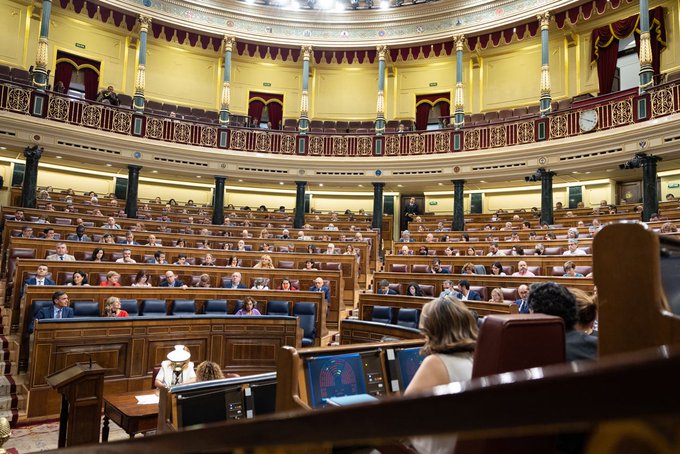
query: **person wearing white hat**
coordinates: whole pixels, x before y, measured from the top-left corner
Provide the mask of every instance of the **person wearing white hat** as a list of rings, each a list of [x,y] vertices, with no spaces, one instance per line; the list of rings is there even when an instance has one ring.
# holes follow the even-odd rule
[[[167,387],[182,384],[192,383],[196,381],[196,375],[194,369],[194,363],[189,361],[191,356],[189,350],[183,345],[175,345],[173,350],[167,355],[167,359],[161,363],[161,367],[156,377],[155,382],[156,387]]]

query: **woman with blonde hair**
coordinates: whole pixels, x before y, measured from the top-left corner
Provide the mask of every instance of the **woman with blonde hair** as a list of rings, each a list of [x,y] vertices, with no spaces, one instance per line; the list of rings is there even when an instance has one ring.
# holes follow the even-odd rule
[[[121,317],[128,317],[129,315],[127,311],[121,309],[121,304],[120,299],[114,296],[110,296],[112,297],[107,298],[104,305],[104,316],[112,318]]]
[[[211,361],[206,360],[199,364],[196,370],[196,381],[199,382],[223,379],[225,378],[223,374],[219,365]]]
[[[475,274],[475,267],[473,263],[472,262],[468,262],[464,264],[462,268],[461,274]]]
[[[504,302],[503,293],[501,288],[494,288],[491,293],[491,298],[488,302],[495,303],[502,303]]]
[[[204,288],[210,288],[211,286],[210,276],[209,275],[204,273],[200,275],[199,280],[195,287]]]
[[[275,267],[273,264],[272,260],[270,255],[266,254],[261,256],[260,261],[252,268],[261,269],[274,269]]]
[[[458,299],[450,295],[435,299],[424,305],[420,321],[420,329],[425,338],[425,343],[420,353],[425,357],[404,394],[408,396],[430,391],[436,386],[454,382],[470,380],[472,376],[473,354],[476,345],[478,330],[475,318],[470,310]],[[411,442],[418,452],[425,453],[452,452],[457,436],[415,437]]]

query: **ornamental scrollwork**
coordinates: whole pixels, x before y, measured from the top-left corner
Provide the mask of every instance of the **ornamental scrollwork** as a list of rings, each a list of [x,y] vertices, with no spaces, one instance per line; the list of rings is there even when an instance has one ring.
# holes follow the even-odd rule
[[[338,156],[345,156],[348,151],[348,141],[347,137],[343,136],[334,136],[330,139],[332,140],[332,149],[333,155]]]
[[[506,145],[506,131],[505,126],[497,126],[489,128],[489,136],[490,146],[493,148],[501,147]]]
[[[324,137],[320,136],[309,136],[309,144],[308,151],[310,155],[321,156],[324,152]]]
[[[246,132],[241,130],[232,130],[230,136],[230,149],[241,150],[245,149],[246,145]]]
[[[88,127],[99,128],[101,123],[102,113],[102,107],[93,105],[88,105],[83,108],[81,120],[83,125]]]
[[[123,133],[130,134],[131,130],[132,118],[132,114],[129,112],[115,111],[113,116],[112,127],[113,131]]]
[[[154,139],[161,139],[163,136],[163,121],[160,119],[152,117],[147,117],[146,126],[146,137]]]
[[[9,90],[7,101],[7,107],[11,110],[28,113],[29,109],[31,92],[28,90],[14,87]]]
[[[672,87],[667,87],[667,88],[655,91],[651,93],[651,107],[652,117],[658,117],[666,115],[672,113],[674,109],[673,106],[673,94]]]
[[[217,128],[209,126],[201,126],[201,136],[200,134],[201,145],[211,147],[215,147],[217,144]]]
[[[296,147],[296,139],[294,135],[290,134],[281,135],[280,147],[282,154],[291,154],[295,153]]]
[[[357,149],[358,155],[363,156],[370,156],[372,153],[372,139],[369,137],[359,137],[357,140]]]
[[[476,128],[471,130],[466,130],[464,133],[464,146],[465,150],[475,150],[480,148],[480,129]]]
[[[401,137],[400,135],[390,135],[385,137],[385,154],[391,156],[395,156],[399,154]]]
[[[173,141],[181,143],[188,143],[191,138],[191,127],[189,124],[181,122],[173,122]]]
[[[51,96],[48,103],[47,118],[58,121],[68,121],[69,103],[67,99],[61,96]]]
[[[534,142],[534,127],[533,122],[522,122],[517,125],[517,142],[521,144],[531,143]]]
[[[568,132],[567,123],[567,115],[556,115],[550,117],[550,138],[557,138],[566,137]]]
[[[261,132],[255,132],[255,147],[256,151],[261,152],[266,152],[270,151],[271,147],[271,138],[269,133]]]
[[[450,139],[451,135],[447,132],[442,133],[436,133],[434,137],[434,147],[432,151],[435,153],[442,153],[450,151]]]
[[[422,135],[413,134],[408,136],[408,154],[410,155],[423,154],[425,151],[424,136]]]
[[[629,124],[633,122],[633,107],[632,100],[624,100],[612,104],[612,126],[624,125]]]

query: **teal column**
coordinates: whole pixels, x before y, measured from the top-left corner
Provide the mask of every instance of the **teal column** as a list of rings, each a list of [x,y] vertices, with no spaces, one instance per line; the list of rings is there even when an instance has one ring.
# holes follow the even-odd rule
[[[151,18],[140,15],[138,20],[140,25],[139,45],[139,49],[137,69],[135,81],[135,91],[133,101],[133,110],[138,113],[143,113],[145,105],[145,99],[144,95],[145,85],[145,70],[146,60],[147,40],[148,30],[151,23]]]
[[[230,117],[230,87],[231,65],[231,59],[233,47],[235,40],[233,37],[225,36],[223,40],[224,56],[223,79],[223,83],[220,106],[219,118],[220,126],[225,128],[229,125]]]
[[[40,32],[35,65],[33,70],[32,79],[33,85],[42,91],[46,89],[48,84],[48,76],[47,72],[48,60],[48,40],[51,11],[52,4],[50,0],[43,0],[42,5],[42,11]]]
[[[309,129],[309,119],[308,115],[309,107],[309,99],[308,90],[309,78],[310,62],[312,51],[312,46],[308,45],[302,46],[303,60],[302,89],[300,115],[298,127],[300,134],[306,134]]]
[[[385,59],[387,51],[387,45],[377,45],[378,63],[378,86],[377,109],[377,113],[375,125],[375,131],[376,135],[380,135],[384,134],[385,128],[385,120],[384,107],[385,73],[386,68]]]
[[[456,87],[454,99],[454,129],[461,129],[464,125],[464,110],[463,87],[463,50],[465,42],[465,37],[461,35],[453,37],[456,51]]]
[[[649,9],[648,0],[640,0],[640,15],[639,19],[640,33],[640,49],[639,53],[640,67],[639,78],[640,76],[640,84],[639,89],[640,93],[644,93],[648,87],[652,86],[653,80],[652,53],[651,48],[649,20]]]
[[[540,87],[540,113],[542,117],[550,113],[551,109],[551,92],[549,68],[549,25],[551,17],[549,12],[544,13],[544,14],[537,16],[540,22],[541,30],[542,60]]]

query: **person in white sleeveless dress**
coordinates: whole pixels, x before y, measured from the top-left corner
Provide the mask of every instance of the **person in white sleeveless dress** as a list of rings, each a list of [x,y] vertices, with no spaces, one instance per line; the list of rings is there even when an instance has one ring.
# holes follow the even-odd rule
[[[472,375],[472,359],[478,333],[475,317],[465,304],[453,296],[449,295],[431,301],[424,306],[420,320],[420,328],[426,339],[421,354],[426,356],[405,392],[406,396],[413,395],[429,391],[434,387],[452,382],[470,380]],[[449,454],[455,450],[456,435],[415,437],[411,441],[414,448],[421,454]]]

